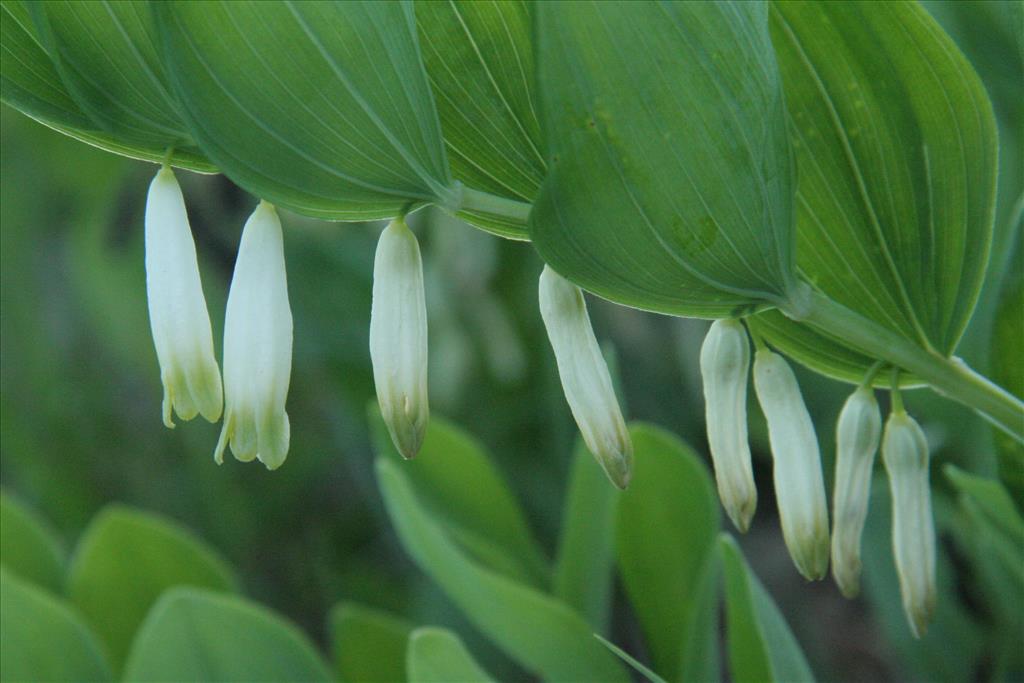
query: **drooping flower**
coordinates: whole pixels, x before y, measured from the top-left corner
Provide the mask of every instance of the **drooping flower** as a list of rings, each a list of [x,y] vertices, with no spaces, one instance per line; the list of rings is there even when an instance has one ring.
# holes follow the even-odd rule
[[[920,426],[903,409],[896,409],[890,414],[885,427],[882,449],[883,459],[889,479],[892,502],[892,545],[901,591],[903,606],[911,629],[916,638],[923,637],[934,611],[936,597],[935,574],[935,535],[930,496],[928,446]]]
[[[774,483],[785,543],[796,566],[805,579],[814,580],[823,578],[827,570],[829,555],[829,534],[825,492],[818,444],[813,425],[792,370],[781,356],[765,348],[756,352],[754,367],[755,389],[767,421],[774,464]]]
[[[750,359],[749,342],[743,324],[735,320],[723,319],[714,322],[705,338],[701,351],[700,362],[703,380],[708,437],[720,499],[733,524],[743,533],[748,529],[757,505],[757,493],[753,477],[747,430],[746,402]]]
[[[418,241],[401,217],[390,222],[381,234],[375,256],[370,331],[370,350],[379,408],[395,446],[404,458],[414,458],[422,445],[429,418],[428,377],[428,335],[422,263]]]
[[[852,598],[858,594],[861,568],[861,537],[867,513],[872,469],[881,433],[881,415],[873,392],[868,386],[860,386],[845,402],[838,421],[836,437],[837,449],[833,503],[832,570],[836,582],[844,596]]]
[[[172,410],[183,420],[191,420],[198,413],[212,423],[220,418],[222,407],[222,387],[220,373],[214,354],[210,321],[202,288],[195,247],[181,190],[171,169],[164,165],[150,184],[145,215],[145,259],[148,305],[151,328],[160,367],[164,392],[162,406],[163,423],[173,429]]]
[[[633,448],[614,390],[608,369],[593,332],[582,291],[546,265],[540,277],[539,290],[540,311],[554,352],[565,397],[586,444],[613,483],[623,489],[628,486],[632,472]]]
[[[277,469],[287,457],[291,430],[285,406],[290,380],[293,333],[292,316],[288,297],[281,225],[274,206],[262,200],[244,226],[228,297],[225,324],[224,349],[225,414],[223,427],[215,452],[215,460],[221,464],[227,443],[237,459],[246,463],[257,458],[269,469]]]

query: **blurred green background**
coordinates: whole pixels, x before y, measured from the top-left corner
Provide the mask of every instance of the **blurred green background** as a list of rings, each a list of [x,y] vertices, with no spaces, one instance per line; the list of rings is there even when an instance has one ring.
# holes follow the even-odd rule
[[[496,675],[518,675],[408,560],[393,534],[376,489],[365,408],[374,397],[368,345],[372,255],[381,224],[329,224],[283,213],[290,295],[295,321],[293,376],[288,403],[293,438],[287,463],[274,473],[229,459],[219,468],[211,458],[219,427],[197,420],[167,431],[161,424],[159,372],[147,322],[141,224],[147,186],[157,167],[113,156],[69,139],[3,107],[0,111],[0,286],[0,483],[49,520],[69,551],[94,514],[113,501],[168,515],[202,536],[238,568],[245,593],[289,616],[323,645],[326,614],[342,599],[378,606],[422,624],[452,625]],[[753,528],[740,542],[756,572],[771,591],[821,680],[987,680],[1003,671],[1004,590],[993,583],[958,531],[957,508],[940,468],[946,461],[987,476],[997,476],[998,460],[988,427],[969,412],[924,392],[911,392],[907,402],[928,433],[934,459],[935,503],[941,543],[941,601],[936,624],[923,642],[913,642],[903,621],[889,548],[884,481],[879,481],[865,540],[866,595],[845,601],[830,580],[810,585],[797,575],[783,545],[774,504],[764,422],[752,402],[751,435],[761,501]],[[536,284],[542,264],[528,244],[498,240],[431,210],[411,221],[424,252],[429,315],[431,408],[485,442],[526,509],[535,532],[549,551],[555,547],[575,432],[537,309]],[[996,238],[991,272],[961,354],[976,368],[988,368],[989,333],[1002,282],[1021,277],[1022,261],[1014,246],[1022,184],[1024,92],[1021,57],[998,3],[944,3],[929,6],[967,53],[987,84],[1000,124],[1002,158]],[[706,455],[698,355],[706,323],[646,314],[590,299],[594,329],[616,357],[627,416],[665,426]],[[198,250],[218,350],[229,276],[241,227],[256,202],[225,179],[179,171]],[[850,388],[801,371],[800,382],[817,425],[831,489],[834,420]],[[612,639],[643,658],[644,643],[619,589]]]

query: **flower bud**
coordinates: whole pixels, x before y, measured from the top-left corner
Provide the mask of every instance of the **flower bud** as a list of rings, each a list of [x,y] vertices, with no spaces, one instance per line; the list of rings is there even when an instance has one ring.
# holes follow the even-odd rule
[[[747,435],[746,401],[750,356],[748,337],[742,323],[728,319],[714,321],[701,348],[700,361],[703,380],[708,437],[720,499],[733,524],[743,533],[748,529],[757,504],[757,493],[753,477],[750,452]]]
[[[427,368],[428,348],[427,321],[421,255],[417,240],[402,218],[396,218],[381,233],[375,257],[370,332],[370,350],[377,396],[382,416],[398,451],[406,458],[413,458],[420,449],[426,431],[429,415]]]
[[[768,350],[760,350],[756,353],[754,367],[755,389],[767,421],[774,464],[774,484],[785,542],[796,567],[805,578],[812,580],[823,578],[827,570],[829,551],[829,538],[826,499],[818,445],[813,425],[792,370],[781,356]]]
[[[145,259],[148,305],[151,328],[159,362],[164,393],[162,407],[163,423],[173,429],[172,410],[183,420],[191,420],[198,412],[211,423],[220,418],[222,407],[222,388],[220,372],[214,355],[211,326],[201,283],[195,247],[181,190],[171,169],[163,166],[149,187],[145,217]]]
[[[290,438],[290,428],[285,406],[290,379],[293,333],[292,317],[288,296],[281,224],[273,206],[262,200],[244,226],[227,302],[224,340],[225,416],[222,430],[214,459],[221,464],[226,443],[239,461],[248,462],[257,458],[269,469],[277,469],[286,459]]]
[[[833,504],[832,571],[836,582],[844,596],[851,598],[858,594],[861,568],[860,550],[862,533],[867,512],[873,463],[881,432],[881,418],[878,404],[871,389],[861,386],[845,402],[837,424],[837,452]]]
[[[893,517],[892,538],[894,555],[905,613],[914,636],[920,638],[926,631],[934,610],[936,594],[935,579],[935,536],[930,499],[928,446],[924,435],[918,424],[905,411],[895,410],[888,418],[883,439],[882,453],[890,484]]]
[[[555,355],[564,394],[585,442],[613,484],[622,489],[627,487],[631,478],[633,453],[631,440],[614,391],[608,369],[593,332],[582,291],[546,265],[540,277],[539,288],[540,311]]]

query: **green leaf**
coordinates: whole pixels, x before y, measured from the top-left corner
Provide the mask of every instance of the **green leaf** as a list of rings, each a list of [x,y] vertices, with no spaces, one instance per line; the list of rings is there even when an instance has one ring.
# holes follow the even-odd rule
[[[68,578],[68,597],[89,621],[107,645],[117,668],[123,662],[137,628],[160,595],[172,586],[189,585],[227,591],[236,590],[236,580],[231,570],[213,550],[186,530],[166,519],[114,504],[102,510],[93,520],[82,536],[74,554]]]
[[[1013,567],[1024,585],[1024,542],[1024,520],[1006,490],[996,481],[970,474],[948,463],[943,469],[945,475],[976,514],[979,522],[983,522],[987,538],[1000,546],[999,554],[1006,559],[1008,566]]]
[[[612,572],[616,509],[620,491],[610,484],[602,469],[581,439],[577,439],[562,519],[561,534],[553,581],[554,594],[579,611],[597,632],[608,632],[612,593]]]
[[[635,454],[635,471],[631,485],[619,498],[616,528],[616,550],[623,584],[637,614],[652,656],[653,668],[667,680],[717,680],[717,566],[715,548],[720,522],[718,499],[706,466],[691,449],[670,433],[650,425],[635,424],[630,428]]]
[[[703,3],[558,2],[537,4],[538,87],[549,171],[530,217],[530,234],[541,256],[561,274],[603,298],[642,309],[702,317],[721,317],[753,305],[789,302],[796,288],[792,231],[792,173],[781,86],[768,33],[767,8],[759,2]]]
[[[469,187],[501,197],[527,202],[532,201],[544,177],[545,165],[541,151],[540,128],[535,107],[533,48],[531,42],[531,7],[530,3],[487,0],[458,0],[450,2],[420,2],[415,4],[421,51],[434,94],[454,177]],[[524,239],[528,236],[526,225],[478,212],[462,211],[459,216],[476,225],[502,236]]]
[[[65,557],[58,540],[54,533],[40,517],[7,492],[0,490],[0,564],[12,574],[58,594],[63,591],[65,564]]]
[[[997,149],[996,128],[986,91],[966,59],[930,16],[916,3],[843,2],[839,3],[781,2],[772,5],[772,29],[784,83],[799,177],[797,192],[797,260],[801,275],[823,294],[928,350],[945,356],[953,353],[973,311],[988,260],[994,209]],[[775,345],[808,367],[838,378],[859,382],[874,360],[845,347],[841,339],[824,336],[771,312],[758,317],[757,328]],[[882,372],[876,385],[887,385],[889,377]]]
[[[341,603],[332,610],[329,617],[329,629],[335,666],[341,681],[348,683],[399,683],[406,680],[405,655],[409,636],[415,627],[412,623],[383,611],[353,603]]]
[[[629,665],[651,683],[667,683],[666,681],[626,652],[614,644],[595,633],[595,637],[613,653]]]
[[[761,683],[768,682],[813,681],[814,677],[798,644],[771,597],[750,569],[734,539],[729,534],[722,534],[719,543],[722,555],[725,581],[730,673],[736,683],[754,682]]]
[[[256,681],[329,681],[332,676],[311,643],[295,626],[269,610],[242,598],[191,588],[177,588],[167,592],[148,614],[135,639],[125,670],[124,680],[165,681],[251,682]]]
[[[101,130],[81,109],[68,92],[61,78],[36,33],[27,3],[14,0],[4,0],[0,5],[0,41],[4,55],[0,65],[0,97],[4,102],[41,123],[71,137],[120,155],[152,161],[161,161],[165,155],[165,149],[131,145]],[[214,168],[196,155],[178,152],[172,160],[173,164],[209,173]]]
[[[112,680],[112,674],[95,637],[77,614],[72,611],[62,600],[0,568],[0,601],[3,605],[0,615],[0,682],[29,681],[42,682],[107,681]]]
[[[467,556],[432,517],[414,493],[411,481],[402,470],[402,464],[378,457],[377,467],[378,479],[387,509],[401,542],[418,566],[429,575],[477,628],[526,669],[542,677],[557,680],[628,681],[628,676],[616,659],[592,637],[590,627],[576,612],[560,601],[484,567]]]
[[[482,445],[470,435],[435,415],[431,418],[419,456],[407,462],[395,450],[379,412],[374,402],[368,409],[376,452],[402,464],[402,469],[413,483],[418,496],[436,520],[444,523],[448,532],[479,560],[510,577],[539,587],[547,585],[550,571],[543,553],[531,533],[522,510]]]
[[[1003,286],[995,318],[991,346],[990,359],[993,380],[1019,398],[1024,398],[1024,354],[1020,353],[1024,320],[1024,271],[1018,267]],[[1024,444],[998,429],[993,429],[998,451],[1000,476],[1017,498],[1018,504],[1024,507]],[[1015,251],[1016,263],[1020,263],[1024,255],[1024,242],[1018,236],[1018,245]],[[1024,200],[1020,205],[1024,211]]]
[[[175,164],[204,171],[214,170],[190,136],[178,113],[178,103],[168,91],[156,40],[155,28],[148,3],[137,1],[113,2],[102,0],[96,2],[47,1],[31,3],[31,13],[40,38],[70,96],[93,123],[91,127],[107,134],[120,145],[144,150],[149,158],[162,159],[170,146],[177,150],[174,160]]]
[[[475,661],[457,635],[445,629],[430,627],[422,627],[413,632],[409,639],[407,661],[408,679],[410,683],[487,683],[493,680]]]
[[[222,171],[245,189],[280,206],[322,219],[361,220],[392,217],[412,206],[433,202],[452,207],[456,201],[433,99],[419,53],[412,4],[393,2],[299,3],[291,2],[158,2],[157,23],[165,41],[167,69],[193,136]]]

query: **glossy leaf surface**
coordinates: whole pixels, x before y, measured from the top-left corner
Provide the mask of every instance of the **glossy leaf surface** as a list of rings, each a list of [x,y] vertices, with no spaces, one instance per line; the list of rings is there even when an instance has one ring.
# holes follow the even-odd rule
[[[434,201],[447,206],[455,202],[437,115],[418,49],[416,29],[411,4],[395,2],[209,2],[169,2],[156,5],[157,22],[165,42],[166,68],[193,136],[222,171],[247,190],[279,206],[319,218],[357,220],[392,217],[411,205]]]
[[[63,591],[65,564],[65,556],[54,533],[41,518],[6,491],[0,490],[0,563],[4,568],[22,579],[59,594]]]
[[[405,680],[405,654],[410,633],[414,630],[414,625],[400,618],[379,610],[352,603],[343,603],[333,609],[329,618],[329,628],[335,668],[342,681],[349,683],[395,683]]]
[[[28,3],[15,0],[4,0],[0,5],[0,27],[3,55],[0,72],[0,95],[4,102],[53,129],[87,143],[117,154],[152,161],[160,161],[166,156],[166,145],[154,145],[151,141],[133,142],[104,130],[84,112],[69,92],[40,39],[32,19]],[[216,169],[201,155],[194,151],[177,150],[171,160],[174,165],[202,172],[211,172]]]
[[[457,635],[445,629],[427,627],[418,629],[410,635],[408,646],[407,663],[408,679],[410,683],[451,683],[455,681],[462,683],[486,683],[494,681],[476,662]]]
[[[0,567],[0,599],[3,605],[0,616],[0,681],[107,681],[112,679],[112,674],[96,638],[79,616],[65,602]]]
[[[731,536],[723,534],[718,544],[721,548],[724,574],[730,671],[732,679],[738,683],[806,681],[813,681],[814,677],[798,644],[771,597],[748,566],[738,546]]]
[[[469,187],[498,196],[525,202],[532,201],[543,179],[545,165],[542,153],[534,87],[534,58],[531,37],[531,4],[520,0],[452,0],[415,3],[415,10],[422,55],[434,94],[454,177]],[[461,217],[496,234],[517,238],[528,237],[525,224],[478,212],[460,212]]]
[[[620,495],[616,524],[616,552],[623,583],[639,619],[652,656],[653,668],[667,680],[707,680],[717,678],[716,657],[708,655],[717,648],[716,630],[717,577],[714,554],[720,519],[718,500],[706,466],[691,449],[670,433],[655,427],[641,424],[630,428],[635,454],[635,473],[630,487]]]
[[[617,660],[592,637],[592,629],[576,612],[557,599],[487,568],[469,557],[434,519],[418,498],[400,463],[378,458],[377,469],[378,479],[388,512],[404,547],[419,567],[430,576],[476,627],[527,670],[553,680],[628,681],[628,676]]]
[[[635,307],[675,314],[716,317],[758,304],[788,301],[795,286],[792,235],[792,172],[781,85],[768,32],[767,7],[761,3],[563,2],[537,4],[538,87],[549,172],[531,214],[531,236],[542,257],[565,277],[600,296]]]
[[[125,680],[166,681],[280,682],[303,681],[330,681],[331,676],[312,644],[295,626],[265,608],[240,598],[193,588],[178,588],[170,591],[155,605],[137,634],[125,670]]]
[[[122,664],[136,631],[151,607],[165,590],[177,585],[189,585],[227,591],[235,589],[236,580],[228,566],[213,550],[186,530],[160,517],[119,506],[111,506],[100,512],[83,534],[76,549],[69,572],[67,590],[71,602],[80,610],[107,645],[115,666]]]
[[[442,522],[465,548],[490,567],[519,580],[538,586],[546,584],[549,572],[546,561],[530,530],[521,508],[484,448],[475,438],[441,418],[432,416],[419,456],[402,464],[403,471],[414,483],[418,495],[437,521]],[[403,461],[387,434],[377,406],[369,408],[376,452],[397,462]]]
[[[796,209],[798,268],[805,279],[827,296],[931,351],[945,355],[953,352],[972,313],[987,264],[993,219],[996,175],[996,131],[991,106],[981,81],[950,39],[919,4],[848,2],[837,3],[779,2],[772,5],[772,33],[782,72],[799,177]],[[773,312],[758,317],[758,327],[772,343],[807,365],[838,378],[859,381],[873,360],[843,347],[841,340],[826,338]],[[885,372],[876,384],[888,384]]]

